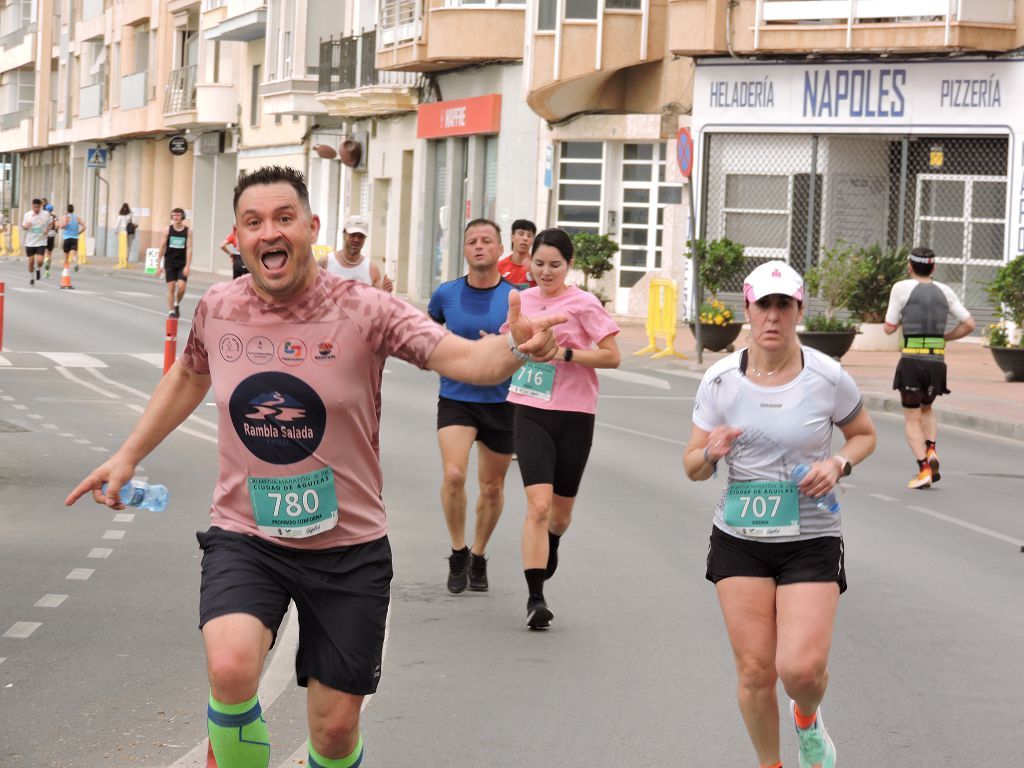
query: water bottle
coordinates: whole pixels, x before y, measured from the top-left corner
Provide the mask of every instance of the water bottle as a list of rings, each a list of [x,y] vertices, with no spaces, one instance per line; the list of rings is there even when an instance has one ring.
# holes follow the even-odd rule
[[[838,513],[840,506],[837,498],[834,492],[831,491],[824,495],[813,499],[819,509],[833,514]],[[801,463],[794,468],[791,475],[791,480],[799,484],[808,473],[810,468],[807,464]]]
[[[143,481],[137,480],[131,480],[122,486],[119,493],[121,502],[127,506],[146,509],[157,512],[165,511],[169,498],[169,494],[167,489],[164,485],[156,484],[151,485]],[[105,493],[108,485],[104,483],[102,488]]]

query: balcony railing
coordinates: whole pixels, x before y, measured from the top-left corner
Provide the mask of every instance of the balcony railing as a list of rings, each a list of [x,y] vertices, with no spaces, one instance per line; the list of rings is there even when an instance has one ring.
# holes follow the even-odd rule
[[[413,40],[420,37],[422,30],[422,8],[424,0],[380,0],[378,19],[379,42],[380,46],[393,45]]]
[[[165,103],[164,114],[172,114],[196,109],[196,97],[197,65],[192,65],[172,70],[167,87]]]
[[[318,92],[325,93],[375,86],[413,87],[418,83],[419,73],[379,70],[375,67],[376,40],[377,36],[375,30],[362,35],[321,42],[318,87]]]
[[[103,95],[104,83],[97,83],[89,86],[82,87],[79,94],[78,117],[85,118],[97,117],[102,114],[103,104]]]
[[[950,44],[952,24],[965,22],[972,23],[1014,24],[1014,0],[757,0],[754,48],[759,47],[759,32],[778,26],[797,25],[839,25],[847,27],[847,46],[851,47],[854,27],[866,23],[888,23],[927,22],[944,24],[946,45]]]
[[[147,76],[146,70],[122,77],[120,107],[123,110],[140,108],[146,106]]]

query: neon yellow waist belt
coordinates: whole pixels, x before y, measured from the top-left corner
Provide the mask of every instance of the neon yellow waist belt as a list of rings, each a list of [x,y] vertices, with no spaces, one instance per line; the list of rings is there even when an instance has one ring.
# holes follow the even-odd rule
[[[944,337],[927,336],[920,336],[908,337],[904,336],[903,342],[903,352],[913,354],[942,354],[946,345],[946,341]]]
[[[905,347],[901,349],[903,354],[944,355],[945,349],[912,348]]]

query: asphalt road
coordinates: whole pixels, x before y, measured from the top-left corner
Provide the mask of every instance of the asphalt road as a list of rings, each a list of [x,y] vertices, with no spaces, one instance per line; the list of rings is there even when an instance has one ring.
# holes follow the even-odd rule
[[[599,768],[628,765],[738,768],[755,762],[735,704],[732,660],[713,589],[703,578],[710,514],[721,480],[690,484],[680,466],[697,380],[660,364],[628,358],[620,371],[603,375],[595,443],[572,528],[563,541],[559,572],[546,591],[556,619],[549,633],[527,632],[518,536],[525,505],[515,464],[509,475],[505,512],[489,548],[491,592],[450,596],[445,589],[447,540],[438,500],[440,468],[434,433],[435,376],[390,361],[384,379],[383,457],[396,570],[382,686],[363,711],[367,766],[403,768],[435,763],[459,768],[534,765]],[[92,268],[77,274],[75,292],[58,291],[57,274],[29,292],[23,261],[0,263],[7,288],[0,395],[0,766],[187,768],[205,764],[205,668],[196,622],[200,554],[193,533],[205,527],[215,472],[215,408],[208,403],[143,463],[142,475],[169,486],[172,502],[165,513],[114,513],[85,501],[68,510],[61,505],[69,488],[120,444],[161,373],[164,284],[152,278]],[[844,766],[1024,765],[1024,597],[1024,527],[1019,500],[1024,488],[1020,444],[947,428],[940,437],[944,480],[928,492],[903,489],[912,467],[898,418],[879,414],[879,451],[856,470],[842,499],[850,589],[841,600],[824,713]],[[270,662],[260,691],[275,748],[271,767],[304,763],[304,693],[293,684],[294,623],[288,622]],[[783,727],[783,762],[796,766],[795,738]],[[187,334],[194,295],[183,306],[179,348]]]

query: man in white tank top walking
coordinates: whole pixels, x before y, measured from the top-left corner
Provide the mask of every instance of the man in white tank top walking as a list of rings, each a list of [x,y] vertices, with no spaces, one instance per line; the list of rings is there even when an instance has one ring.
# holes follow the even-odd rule
[[[343,233],[344,240],[342,249],[319,261],[320,266],[330,272],[344,278],[358,281],[389,292],[393,291],[392,281],[380,271],[378,267],[361,252],[367,238],[369,223],[365,217],[358,215],[352,215],[346,221]]]

